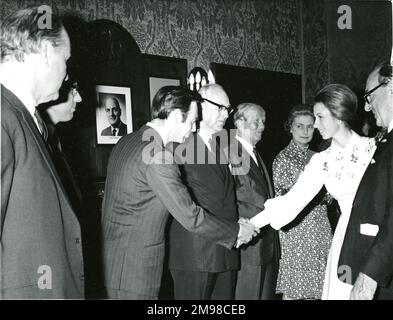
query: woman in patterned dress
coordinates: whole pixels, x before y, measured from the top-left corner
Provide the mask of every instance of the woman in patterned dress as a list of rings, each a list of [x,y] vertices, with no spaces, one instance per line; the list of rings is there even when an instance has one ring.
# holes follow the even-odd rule
[[[317,196],[307,208],[303,210],[299,217],[284,229],[279,231],[280,242],[282,250],[276,291],[283,294],[283,300],[302,299],[321,299],[322,293],[324,276],[327,258],[332,238],[330,225],[327,213],[327,205],[322,203],[321,196]],[[288,192],[296,182],[299,176],[314,153],[308,148],[313,136],[315,118],[310,107],[303,105],[297,105],[291,109],[285,127],[292,135],[292,139],[287,147],[278,154],[273,163],[273,175],[274,187],[276,196],[281,196]]]
[[[361,137],[351,129],[348,123],[354,118],[357,108],[357,97],[347,86],[336,84],[331,84],[319,91],[315,99],[314,112],[316,119],[314,127],[318,129],[324,140],[332,138],[332,145],[327,149],[314,155],[299,177],[295,185],[283,196],[265,201],[265,209],[251,220],[258,228],[269,224],[277,230],[291,222],[325,185],[327,190],[339,203],[341,215],[337,224],[329,252],[323,290],[322,299],[343,300],[349,300],[353,284],[344,282],[348,277],[343,276],[343,281],[337,276],[344,271],[337,265],[354,198],[361,179],[375,152],[375,140],[371,138]]]

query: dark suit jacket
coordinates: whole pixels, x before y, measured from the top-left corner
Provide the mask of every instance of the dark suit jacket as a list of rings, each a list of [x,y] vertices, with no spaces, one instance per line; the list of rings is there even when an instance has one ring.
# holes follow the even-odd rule
[[[393,275],[393,131],[386,136],[386,140],[381,142],[378,146],[373,158],[365,172],[358,189],[356,196],[354,200],[351,214],[340,255],[339,266],[346,265],[351,267],[352,285],[360,272],[364,273],[377,281],[378,286],[393,292],[393,283],[392,279]],[[360,232],[362,224],[371,224],[379,227],[379,231],[375,236],[362,234]]]
[[[56,171],[45,144],[31,115],[19,99],[2,85],[1,90],[1,181],[0,258],[0,298],[84,298],[83,264],[80,227],[60,179]],[[52,272],[51,277],[52,290],[41,290],[36,286],[42,274],[37,272],[40,266],[49,266]]]
[[[219,158],[217,163],[207,164],[197,164],[197,158],[203,159],[204,155],[214,160],[214,155],[210,153],[203,141],[198,134],[194,134],[187,142],[186,146],[190,151],[194,150],[194,154],[193,160],[195,164],[190,164],[190,161],[181,167],[182,177],[196,203],[218,217],[234,222],[238,220],[235,198],[233,180],[227,164],[219,164]],[[239,254],[237,250],[230,250],[216,244],[212,241],[190,233],[174,220],[170,229],[170,242],[169,269],[203,272],[222,272],[232,270],[237,270],[239,267]],[[216,230],[212,232],[217,232],[220,230]]]
[[[229,161],[231,164],[231,170],[235,182],[237,206],[240,217],[251,218],[264,209],[264,204],[266,200],[273,197],[273,191],[271,181],[266,168],[262,160],[262,168],[259,168],[251,157],[244,148],[241,143],[236,140],[229,147]],[[271,262],[273,257],[278,258],[280,252],[278,235],[277,231],[268,226],[262,228],[259,236],[255,238],[248,244],[241,247],[241,262],[250,265],[258,266],[267,264]]]
[[[168,164],[155,164],[153,156],[157,158],[164,153],[171,161],[171,154],[163,148],[160,135],[153,129],[145,125],[138,131],[124,137],[117,143],[110,156],[103,205],[103,218],[102,222],[103,234],[105,286],[112,289],[118,289],[153,297],[157,297],[160,285],[165,251],[165,239],[164,234],[169,212],[188,230],[197,234],[201,237],[207,237],[213,243],[219,247],[232,248],[236,240],[239,227],[234,221],[219,220],[194,204],[186,188],[182,183],[178,166],[172,162]]]
[[[120,121],[119,130],[118,136],[123,136],[127,134],[127,125]],[[110,126],[102,130],[101,135],[102,136],[112,136],[112,127]]]

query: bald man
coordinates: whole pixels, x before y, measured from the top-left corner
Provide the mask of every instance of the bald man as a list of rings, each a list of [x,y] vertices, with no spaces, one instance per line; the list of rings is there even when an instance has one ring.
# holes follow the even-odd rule
[[[214,215],[229,221],[237,221],[238,217],[236,205],[233,181],[227,162],[220,163],[223,156],[214,139],[215,135],[222,131],[227,118],[232,109],[229,104],[229,99],[222,87],[216,84],[210,84],[202,87],[199,91],[202,97],[202,118],[199,131],[192,136],[186,143],[186,150],[194,150],[193,159],[181,167],[182,177],[196,203]],[[170,249],[169,266],[174,282],[174,289],[175,299],[205,300],[218,299],[226,300],[234,298],[236,271],[239,267],[239,252],[233,249],[231,250],[218,245],[213,241],[203,238],[188,231],[178,221],[173,221],[170,231]]]
[[[127,134],[127,125],[121,121],[121,108],[118,99],[112,97],[108,97],[105,102],[105,112],[110,126],[101,131],[101,136],[123,136]]]
[[[392,69],[391,63],[387,62],[379,65],[372,71],[367,80],[365,99],[365,110],[368,112],[372,111],[376,119],[376,125],[386,130],[386,135],[380,139],[374,156],[363,176],[354,200],[351,214],[340,255],[339,266],[339,277],[342,281],[347,280],[354,284],[350,298],[356,300],[386,299],[393,300],[393,184],[393,92]]]

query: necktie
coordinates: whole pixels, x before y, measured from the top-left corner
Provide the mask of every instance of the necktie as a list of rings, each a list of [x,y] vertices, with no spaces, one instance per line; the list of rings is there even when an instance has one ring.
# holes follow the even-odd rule
[[[271,185],[269,182],[269,174],[266,169],[266,168],[263,163],[262,159],[257,151],[255,147],[254,146],[253,151],[255,156],[257,160],[258,166],[266,185],[267,190],[269,197],[272,197],[274,193]]]
[[[376,146],[377,145],[383,141],[383,139],[385,139],[387,134],[388,134],[387,130],[381,130],[383,131],[379,131],[375,137],[376,142]]]
[[[117,129],[115,127],[112,132],[112,135],[114,136],[118,135],[115,133],[117,133]]]
[[[256,158],[257,162],[259,168],[263,175],[263,172],[264,174],[262,163],[262,161],[260,157],[258,152],[257,151],[255,147],[253,148],[253,152]]]
[[[208,148],[211,152],[212,148],[211,150],[212,144],[212,139],[211,135],[208,139],[207,146],[208,144]]]
[[[45,123],[41,117],[41,116],[37,109],[36,108],[34,115],[36,117],[39,128],[40,128],[41,134],[44,140],[47,141],[48,139],[48,130]]]

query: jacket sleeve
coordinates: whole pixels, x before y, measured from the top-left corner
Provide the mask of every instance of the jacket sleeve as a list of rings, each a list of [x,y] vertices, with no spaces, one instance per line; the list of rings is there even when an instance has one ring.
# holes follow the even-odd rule
[[[230,221],[225,219],[219,219],[194,203],[191,198],[186,187],[181,181],[179,168],[176,164],[160,163],[160,160],[155,163],[154,158],[152,163],[148,165],[146,174],[147,180],[153,191],[176,220],[185,228],[191,232],[195,233],[229,249],[233,247],[236,241],[239,230],[239,226],[237,222]],[[157,154],[156,159],[163,159],[161,155]]]
[[[288,224],[297,217],[297,216],[321,189],[324,183],[322,169],[320,154],[315,154],[305,169],[300,175],[297,181],[290,191],[284,195],[265,201],[265,209],[250,221],[258,227],[262,227],[269,222],[272,227],[277,230]]]
[[[386,212],[385,210],[383,221],[380,225],[380,229],[375,239],[373,244],[368,253],[360,270],[365,274],[377,281],[378,285],[384,287],[388,286],[393,277],[393,150],[391,150],[388,157],[387,170],[387,201]]]
[[[10,194],[14,171],[15,159],[15,155],[13,146],[10,138],[7,131],[3,128],[2,124],[1,135],[1,204],[0,227],[0,241],[2,236],[5,218],[6,213]]]

